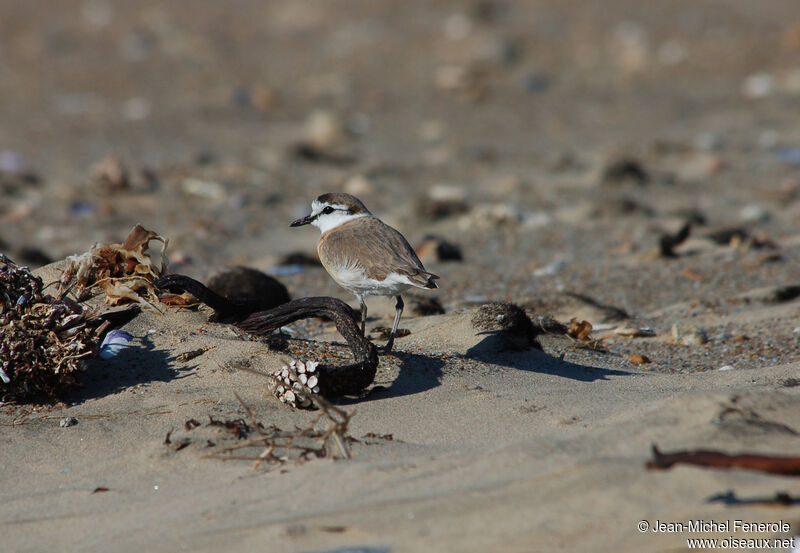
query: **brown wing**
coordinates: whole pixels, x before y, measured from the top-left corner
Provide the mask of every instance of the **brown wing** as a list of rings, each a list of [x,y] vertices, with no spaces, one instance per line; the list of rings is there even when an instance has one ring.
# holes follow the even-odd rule
[[[334,264],[338,266],[357,266],[363,269],[369,278],[382,280],[392,273],[397,273],[407,276],[414,285],[423,288],[437,288],[434,280],[440,277],[427,272],[411,246],[398,231],[372,216],[366,216],[345,223],[322,235],[317,248],[321,259],[326,260],[326,264]]]

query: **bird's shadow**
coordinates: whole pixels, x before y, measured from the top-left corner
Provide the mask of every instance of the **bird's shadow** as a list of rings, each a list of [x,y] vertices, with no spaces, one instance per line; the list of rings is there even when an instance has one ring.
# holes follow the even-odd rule
[[[488,335],[477,344],[467,350],[463,357],[469,359],[526,371],[563,377],[579,381],[588,382],[599,380],[607,380],[609,376],[627,376],[634,373],[626,371],[573,363],[550,355],[541,350],[534,348],[515,350],[509,347],[507,338],[500,333],[488,333]]]
[[[490,333],[483,340],[469,349],[460,357],[466,360],[474,360],[520,370],[558,376],[579,381],[588,382],[599,380],[606,380],[611,376],[624,376],[633,374],[625,371],[572,363],[552,356],[535,348],[509,350],[506,338],[500,334]],[[388,386],[375,386],[368,391],[368,396],[372,399],[394,398],[423,392],[440,385],[445,363],[442,359],[420,354],[400,351],[396,351],[392,354],[400,360],[399,376]],[[358,399],[349,399],[348,402],[356,402]]]
[[[173,363],[174,359],[167,350],[157,349],[147,335],[146,336],[139,339],[134,339],[115,356],[106,360],[98,358],[88,362],[87,371],[81,380],[81,387],[73,391],[68,399],[71,402],[81,403],[91,399],[97,399],[117,393],[140,384],[160,381],[167,382],[186,377],[190,371],[195,369],[196,365],[176,368]]]

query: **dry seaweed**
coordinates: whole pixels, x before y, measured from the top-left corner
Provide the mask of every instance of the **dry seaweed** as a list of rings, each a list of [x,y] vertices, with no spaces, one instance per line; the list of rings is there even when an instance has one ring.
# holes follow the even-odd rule
[[[116,312],[103,315],[61,294],[55,297],[44,293],[43,282],[26,268],[18,265],[0,253],[0,375],[0,395],[4,398],[39,395],[49,399],[57,398],[77,383],[77,377],[84,367],[84,359],[96,356],[105,333],[121,321],[127,321],[133,313]]]
[[[167,267],[166,251],[168,240],[153,232],[137,224],[122,244],[106,244],[92,247],[87,253],[68,257],[69,264],[60,281],[62,291],[74,288],[76,296],[80,299],[87,297],[90,289],[94,287],[102,289],[106,293],[105,304],[116,305],[131,301],[151,305],[159,300],[152,283],[158,278],[166,273]],[[162,243],[160,251],[154,256],[149,243],[154,240]]]
[[[246,413],[249,421],[249,429],[255,430],[255,436],[245,438],[235,445],[224,449],[213,455],[225,459],[249,460],[254,462],[254,468],[258,468],[264,463],[271,465],[281,465],[291,461],[302,462],[318,458],[334,458],[338,456],[346,459],[350,458],[347,431],[351,416],[345,411],[329,403],[317,394],[308,394],[310,400],[319,408],[320,412],[307,427],[286,431],[273,426],[266,427],[257,420],[257,413],[255,409],[244,402],[239,396],[235,394]],[[254,448],[261,449],[260,453],[253,455],[245,452]],[[258,373],[269,378],[274,381],[274,377]]]

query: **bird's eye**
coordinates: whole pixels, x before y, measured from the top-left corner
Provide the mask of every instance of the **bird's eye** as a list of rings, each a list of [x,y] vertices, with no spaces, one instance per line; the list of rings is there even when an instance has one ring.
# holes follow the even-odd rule
[[[333,213],[334,210],[335,209],[330,206],[326,206],[322,211],[323,214],[329,214]]]

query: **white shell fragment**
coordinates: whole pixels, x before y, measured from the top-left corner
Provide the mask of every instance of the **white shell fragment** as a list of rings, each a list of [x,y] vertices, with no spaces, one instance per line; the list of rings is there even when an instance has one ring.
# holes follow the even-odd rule
[[[2,380],[4,384],[9,384],[11,381],[6,372],[1,368],[0,369],[0,380]]]
[[[126,347],[133,337],[130,333],[122,330],[113,330],[106,335],[100,347],[99,354],[100,357],[105,360],[110,359],[119,354],[122,348]]]
[[[313,388],[317,386],[318,382],[318,378],[317,376],[313,376],[307,379],[307,385],[311,388]]]

